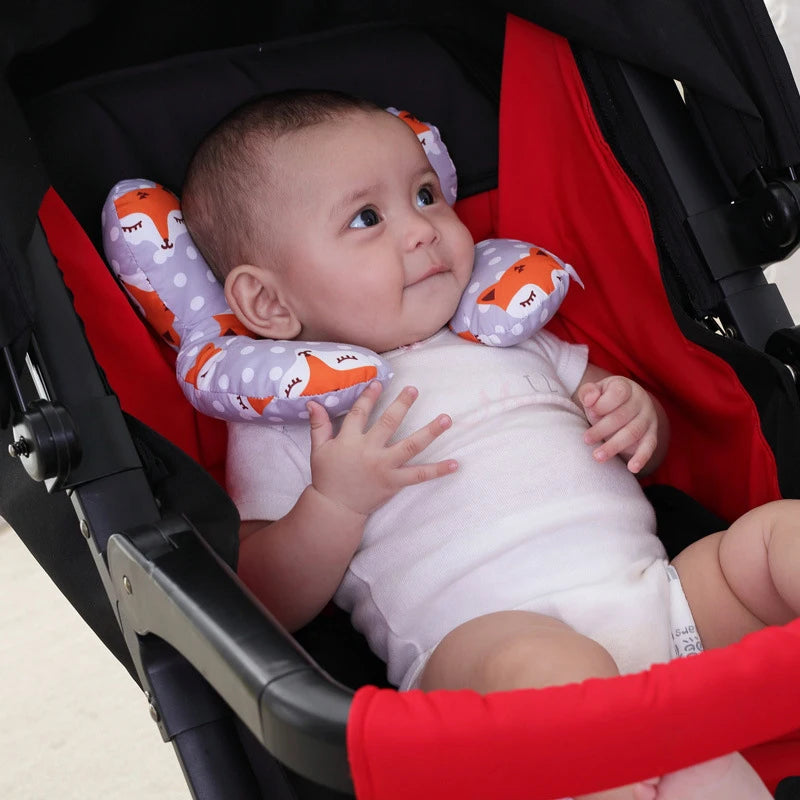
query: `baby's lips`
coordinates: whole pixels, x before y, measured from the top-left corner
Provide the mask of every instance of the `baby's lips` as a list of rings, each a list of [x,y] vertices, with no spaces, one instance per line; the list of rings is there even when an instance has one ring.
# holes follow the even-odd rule
[[[405,289],[413,286],[435,275],[443,273],[448,271],[447,267],[441,264],[437,264],[429,267],[426,271],[406,285]]]

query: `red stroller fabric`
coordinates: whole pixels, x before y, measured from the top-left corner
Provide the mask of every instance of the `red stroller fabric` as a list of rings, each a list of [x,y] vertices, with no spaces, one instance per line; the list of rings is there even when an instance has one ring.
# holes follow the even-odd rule
[[[800,764],[800,693],[796,670],[800,659],[800,621],[784,627],[766,629],[734,646],[625,677],[554,688],[480,696],[473,692],[399,693],[367,687],[356,693],[348,727],[348,746],[357,796],[362,800],[416,797],[544,800],[620,785],[666,772],[736,750],[743,750],[771,788]],[[754,506],[779,497],[774,458],[761,433],[756,408],[726,363],[685,339],[674,321],[659,273],[658,258],[646,207],[599,132],[568,43],[564,39],[512,16],[507,27],[500,123],[500,170],[497,235],[535,241],[573,263],[586,284],[585,293],[574,287],[549,329],[568,339],[591,342],[591,359],[610,370],[635,376],[662,399],[672,422],[672,453],[653,479],[682,489],[730,520]]]
[[[96,359],[117,396],[123,409],[171,441],[204,466],[223,485],[226,430],[224,422],[199,414],[186,401],[174,376],[175,353],[155,338],[150,329],[129,303],[78,222],[52,187],[42,201],[39,216],[53,254],[72,294],[76,310],[82,321]]]
[[[783,735],[795,728],[800,717],[800,691],[797,686],[797,665],[800,658],[800,622],[781,628],[767,628],[734,646],[652,668],[646,672],[614,679],[599,679],[548,689],[497,693],[483,696],[473,692],[398,692],[367,687],[356,692],[348,724],[348,751],[358,800],[387,800],[434,797],[438,800],[480,800],[497,796],[507,800],[546,800],[608,788],[657,775],[736,750],[743,750],[771,788],[798,765],[799,740],[763,753],[744,750],[751,745]]]
[[[586,291],[572,290],[548,329],[567,339],[590,343],[590,359],[613,372],[632,375],[661,399],[672,426],[670,451],[663,465],[650,481],[678,487],[724,518],[732,521],[751,508],[780,497],[774,456],[761,431],[757,409],[728,364],[685,338],[673,317],[661,277],[651,225],[645,204],[600,133],[570,49],[563,38],[516,18],[508,19],[500,119],[499,236],[527,239],[554,251],[576,268],[586,284]]]

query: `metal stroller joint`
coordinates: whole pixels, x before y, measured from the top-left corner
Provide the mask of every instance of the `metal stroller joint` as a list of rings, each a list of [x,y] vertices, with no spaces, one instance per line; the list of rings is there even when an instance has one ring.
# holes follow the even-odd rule
[[[791,374],[796,386],[800,392],[800,325],[792,328],[782,329],[774,332],[767,341],[766,352],[784,363]]]
[[[9,453],[19,458],[31,478],[38,481],[53,480],[55,489],[66,480],[75,466],[80,462],[82,451],[76,428],[70,415],[66,408],[60,404],[44,400],[31,401],[26,410],[13,426],[14,443],[9,447]]]
[[[800,185],[794,180],[771,181],[759,192],[754,200],[756,213],[760,213],[760,229],[765,240],[780,250],[793,249],[797,244],[800,231]]]
[[[768,181],[760,171],[754,172],[746,182],[743,195],[735,200],[716,205],[705,211],[689,216],[686,220],[713,280],[722,292],[722,298],[713,314],[721,319],[724,333],[740,340],[763,352],[773,331],[793,328],[793,320],[777,287],[766,280],[762,270],[770,264],[785,259],[800,243],[800,183],[794,180],[794,171],[789,174]],[[755,230],[758,235],[748,235]]]
[[[62,404],[49,400],[43,386],[38,387],[41,397],[29,402],[25,401],[19,376],[16,371],[10,349],[4,346],[3,354],[14,399],[18,410],[14,416],[13,429],[13,441],[8,450],[10,456],[19,459],[29,476],[37,481],[51,481],[50,489],[60,488],[81,459],[82,451],[76,426],[68,410]]]
[[[790,179],[766,181],[759,175],[761,185],[751,194],[691,216],[687,220],[697,242],[706,259],[713,278],[718,281],[752,268],[763,267],[787,257],[800,244],[800,183]],[[747,231],[759,230],[759,237],[748,236]]]

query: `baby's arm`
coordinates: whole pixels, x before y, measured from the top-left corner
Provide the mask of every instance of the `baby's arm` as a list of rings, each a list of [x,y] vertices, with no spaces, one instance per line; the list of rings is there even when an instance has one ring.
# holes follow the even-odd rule
[[[415,388],[406,387],[373,425],[368,426],[368,419],[381,391],[380,383],[375,382],[366,388],[344,419],[339,433],[334,437],[331,422],[323,406],[315,402],[309,402],[311,434],[311,481],[290,511],[276,522],[248,521],[241,525],[239,576],[288,630],[294,630],[311,620],[333,596],[361,540],[368,515],[405,487],[451,473],[458,467],[455,461],[447,460],[432,464],[406,464],[451,425],[450,417],[442,415],[406,438],[394,443],[389,441],[397,430],[417,396]]]
[[[587,444],[603,443],[592,452],[597,461],[605,461],[619,454],[626,461],[630,472],[646,475],[656,469],[662,461],[667,451],[669,439],[669,423],[665,412],[659,401],[636,382],[621,376],[616,376],[590,363],[587,368],[573,398],[582,407],[591,426],[586,432],[584,438]]]

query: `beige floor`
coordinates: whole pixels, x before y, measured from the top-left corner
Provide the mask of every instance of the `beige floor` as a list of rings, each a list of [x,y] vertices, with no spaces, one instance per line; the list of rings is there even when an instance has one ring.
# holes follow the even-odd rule
[[[138,687],[61,596],[12,531],[0,519],[0,799],[5,800],[91,800],[103,798],[109,800],[187,800],[190,796],[171,746],[163,743]]]

